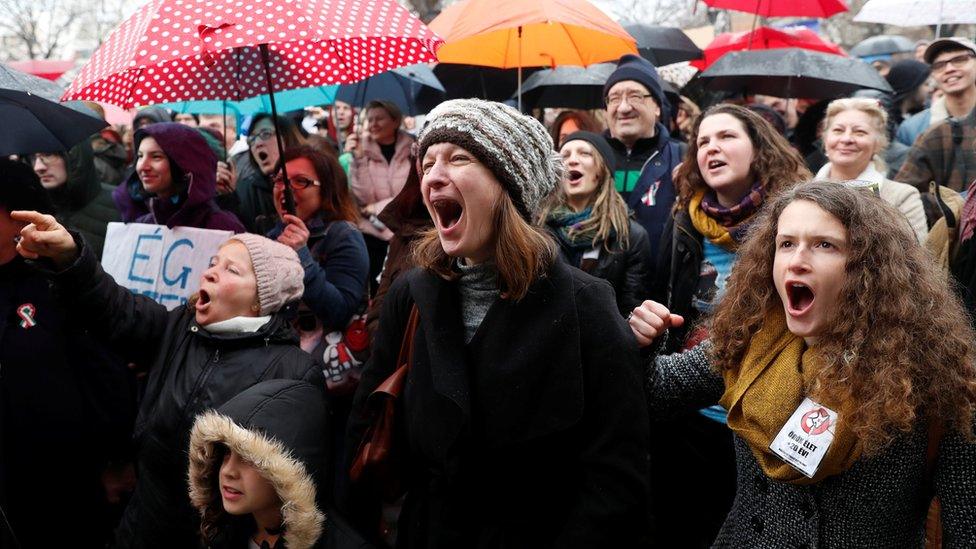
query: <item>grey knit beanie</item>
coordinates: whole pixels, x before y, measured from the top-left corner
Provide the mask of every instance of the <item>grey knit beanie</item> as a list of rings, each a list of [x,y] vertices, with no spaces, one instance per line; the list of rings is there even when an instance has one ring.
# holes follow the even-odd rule
[[[287,303],[300,299],[304,290],[304,270],[295,250],[283,244],[255,234],[243,233],[235,235],[228,240],[237,240],[247,248],[257,281],[257,290],[261,316],[275,313]]]
[[[430,146],[439,143],[451,143],[464,148],[490,169],[508,193],[524,219],[530,220],[544,198],[554,190],[563,170],[561,158],[554,152],[552,140],[544,126],[534,118],[522,114],[515,109],[500,103],[477,99],[457,99],[441,103],[427,115],[427,123],[419,135],[419,162]]]

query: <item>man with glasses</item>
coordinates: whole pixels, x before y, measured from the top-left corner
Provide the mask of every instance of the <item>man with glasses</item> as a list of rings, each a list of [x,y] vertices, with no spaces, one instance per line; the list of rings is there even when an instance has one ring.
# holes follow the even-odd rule
[[[669,132],[660,120],[668,120],[670,106],[663,92],[661,80],[655,67],[648,61],[638,56],[627,54],[620,58],[617,69],[610,75],[603,89],[606,106],[606,117],[608,128],[604,135],[614,152],[616,168],[614,176],[617,190],[636,215],[636,221],[648,232],[652,259],[656,261],[662,230],[668,219],[676,196],[671,177],[673,168],[681,162],[682,151],[679,143],[671,139]]]
[[[905,163],[893,180],[914,185],[924,194],[928,190],[929,182],[933,181],[956,191],[965,191],[976,176],[976,111],[976,45],[967,39],[954,37],[934,41],[926,50],[925,59],[931,64],[932,74],[945,94],[945,106],[948,118],[936,124],[918,138],[909,150]]]
[[[966,116],[976,105],[976,64],[972,61],[976,53],[976,44],[965,38],[954,37],[937,40],[925,49],[924,60],[931,65],[931,75],[937,86],[945,95],[941,98],[932,102],[930,107],[917,113],[903,121],[897,131],[896,140],[910,146],[926,131],[950,117],[960,118]]]

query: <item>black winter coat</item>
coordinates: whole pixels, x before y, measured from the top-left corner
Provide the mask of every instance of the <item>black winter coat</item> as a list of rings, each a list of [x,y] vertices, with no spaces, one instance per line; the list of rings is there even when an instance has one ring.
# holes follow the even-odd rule
[[[260,234],[266,234],[275,224],[278,219],[277,212],[274,207],[271,178],[264,175],[252,158],[249,150],[235,155],[232,160],[237,172],[238,177],[235,192],[240,200],[237,214],[248,231]]]
[[[138,449],[138,483],[116,535],[116,546],[146,548],[194,547],[198,540],[199,515],[191,507],[187,492],[187,479],[189,431],[196,415],[205,410],[219,406],[248,387],[268,379],[303,379],[325,389],[321,371],[315,367],[311,357],[298,347],[298,338],[282,313],[276,314],[270,322],[254,333],[230,334],[210,334],[196,323],[193,311],[184,305],[171,311],[144,296],[139,296],[120,286],[104,272],[89,248],[75,235],[82,254],[74,264],[54,276],[66,303],[72,310],[86,313],[93,331],[130,361],[148,367],[148,380],[136,423],[134,436]]]
[[[707,418],[695,411],[665,421],[656,418],[651,431],[656,440],[667,440],[668,444],[652,450],[651,487],[651,512],[656,522],[654,537],[660,547],[676,546],[701,547],[713,539],[730,507],[735,493],[735,458],[730,431],[727,426]],[[690,332],[699,322],[700,316],[692,301],[699,284],[704,256],[703,237],[694,227],[686,209],[672,215],[663,233],[651,298],[665,304],[672,312],[684,316],[685,322],[681,328],[670,328],[662,352],[671,353],[681,351]],[[683,520],[690,507],[696,508],[696,521],[692,523]]]
[[[689,329],[695,326],[699,317],[698,312],[692,305],[693,297],[699,283],[702,262],[704,258],[703,236],[695,229],[687,212],[683,210],[675,213],[669,220],[661,237],[660,252],[652,286],[652,299],[666,305],[672,313],[682,315],[686,321],[682,327],[669,329],[669,338],[662,352],[667,353],[676,352],[682,348]]]
[[[57,299],[46,278],[41,276],[19,256],[0,266],[0,504],[6,520],[0,519],[0,547],[16,547],[10,535],[11,528],[23,547],[99,546],[110,531],[96,525],[105,504],[99,477],[106,462],[124,453],[134,414],[134,391],[125,365],[86,336],[84,318],[70,316]],[[51,516],[39,510],[50,508],[54,497],[68,512],[58,519],[58,528],[50,529]]]
[[[609,254],[602,246],[595,266],[586,270],[591,275],[608,281],[614,289],[617,307],[623,316],[628,316],[634,308],[650,297],[650,277],[653,266],[648,235],[645,229],[635,221],[629,220],[629,247],[625,250],[620,250],[615,242],[611,243],[611,249],[615,250]],[[561,256],[571,265],[580,267],[581,254],[567,245],[559,236],[553,227],[546,226],[560,247]]]
[[[348,448],[356,449],[366,427],[365,399],[373,389],[393,372],[412,302],[419,308],[420,320],[402,402],[406,499],[399,519],[398,548],[635,547],[646,525],[648,423],[638,370],[638,355],[633,336],[617,310],[609,284],[557,261],[547,276],[535,282],[522,301],[495,300],[470,343],[465,345],[457,285],[417,268],[396,279],[387,295],[371,358],[364,371],[350,420]],[[360,483],[352,488],[354,504],[369,498],[368,487]],[[361,523],[368,513],[350,517]]]

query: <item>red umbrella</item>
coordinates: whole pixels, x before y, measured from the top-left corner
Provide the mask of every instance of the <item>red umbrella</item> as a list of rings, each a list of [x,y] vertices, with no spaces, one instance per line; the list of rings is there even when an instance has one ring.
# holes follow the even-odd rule
[[[273,92],[357,81],[392,68],[436,60],[435,49],[443,42],[404,8],[392,0],[152,0],[123,22],[96,51],[61,99],[102,101],[125,108],[156,103],[198,100],[240,100],[269,93],[273,120],[278,121]],[[286,210],[294,213],[293,196],[284,172]],[[276,132],[279,151],[284,149],[280,131]]]
[[[152,0],[123,22],[97,51],[72,82],[62,99],[103,101],[126,108],[157,103],[209,99],[239,100],[273,92],[269,80],[277,91],[354,82],[392,68],[436,60],[435,50],[442,41],[394,0]]]
[[[793,47],[818,51],[840,55],[846,55],[840,47],[823,39],[815,33],[806,28],[786,29],[775,29],[763,26],[751,31],[745,31],[734,33],[724,33],[717,36],[704,50],[704,55],[703,59],[693,61],[689,64],[703,71],[711,65],[727,52],[741,50],[761,50]]]
[[[715,8],[727,9],[756,14],[765,17],[805,17],[828,18],[835,14],[849,10],[843,0],[703,0],[708,5]]]

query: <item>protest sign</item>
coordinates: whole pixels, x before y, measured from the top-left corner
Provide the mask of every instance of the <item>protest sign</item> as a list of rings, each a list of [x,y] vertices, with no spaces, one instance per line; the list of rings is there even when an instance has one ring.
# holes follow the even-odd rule
[[[121,285],[138,294],[146,295],[170,309],[184,303],[199,287],[200,277],[219,248],[234,233],[226,231],[181,227],[170,229],[166,226],[135,223],[113,223],[108,224],[102,262],[103,269]]]

